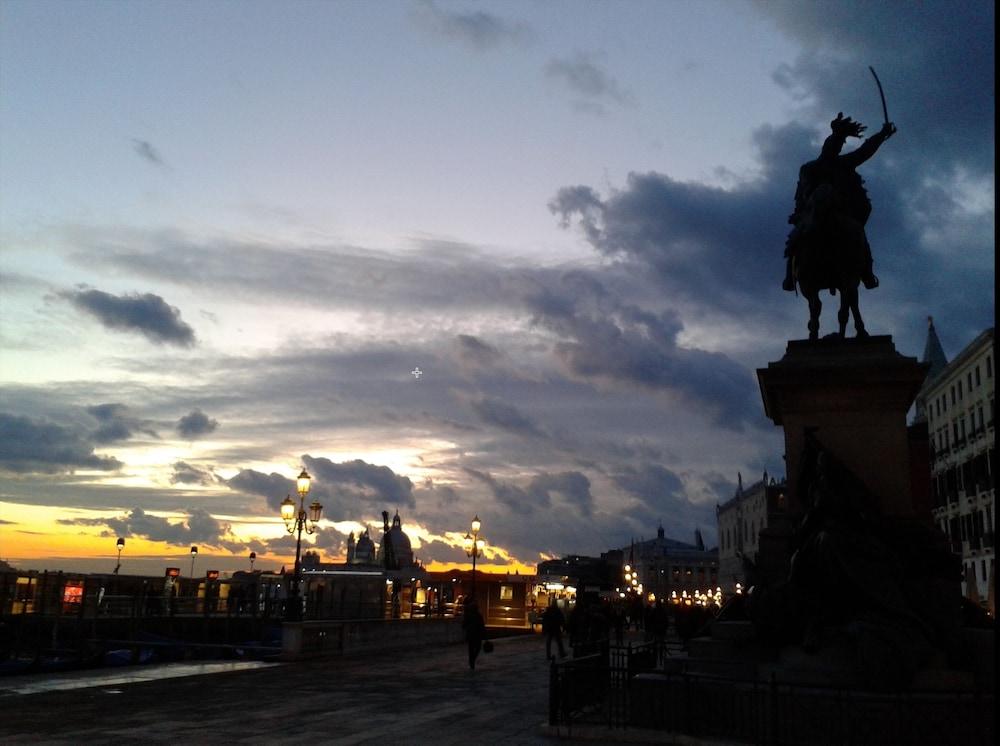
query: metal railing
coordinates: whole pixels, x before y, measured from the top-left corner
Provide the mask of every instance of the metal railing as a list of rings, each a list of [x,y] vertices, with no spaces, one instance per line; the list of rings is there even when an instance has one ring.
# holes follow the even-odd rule
[[[745,680],[683,672],[661,672],[636,680],[628,667],[645,653],[640,645],[630,651],[612,648],[606,658],[596,653],[550,665],[549,724],[572,733],[574,724],[614,728],[637,727],[697,738],[735,740],[767,746],[846,744],[861,746],[905,743],[909,746],[976,746],[994,743],[994,692],[942,691],[880,692],[779,683],[773,675],[769,681]]]

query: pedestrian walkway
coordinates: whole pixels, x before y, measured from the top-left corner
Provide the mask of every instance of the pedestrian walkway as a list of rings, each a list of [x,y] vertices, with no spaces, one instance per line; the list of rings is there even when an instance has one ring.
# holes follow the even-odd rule
[[[63,673],[0,677],[0,696],[17,694],[22,695],[38,694],[47,692],[100,687],[114,687],[118,685],[190,676],[198,676],[276,666],[281,664],[256,661],[234,662],[174,663],[146,666],[130,666],[117,668],[67,672]]]
[[[553,744],[543,731],[547,717],[548,667],[540,634],[496,639],[494,653],[481,655],[475,671],[468,670],[464,643],[391,653],[348,656],[283,665],[228,670],[169,678],[124,679],[119,671],[113,686],[97,672],[88,688],[48,688],[33,692],[12,693],[14,679],[0,680],[0,743],[92,744],[169,743],[203,744],[223,742],[269,744],[431,744],[438,746],[481,744]],[[18,677],[19,688],[30,684],[30,677]]]

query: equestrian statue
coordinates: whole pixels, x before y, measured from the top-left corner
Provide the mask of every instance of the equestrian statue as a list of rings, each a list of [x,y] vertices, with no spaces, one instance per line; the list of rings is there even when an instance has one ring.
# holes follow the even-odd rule
[[[855,169],[875,154],[879,147],[897,131],[895,125],[888,120],[883,96],[883,110],[886,115],[882,128],[851,153],[840,154],[848,137],[861,138],[866,127],[841,113],[831,122],[831,133],[825,140],[819,157],[800,167],[794,211],[787,221],[793,226],[786,243],[787,271],[782,286],[787,291],[799,290],[808,302],[810,314],[808,326],[810,340],[818,340],[819,318],[822,307],[820,292],[827,288],[833,295],[840,291],[839,332],[835,336],[844,337],[849,316],[853,314],[857,337],[868,337],[858,306],[860,284],[871,290],[880,284],[873,272],[873,260],[865,229],[872,208],[862,179]]]

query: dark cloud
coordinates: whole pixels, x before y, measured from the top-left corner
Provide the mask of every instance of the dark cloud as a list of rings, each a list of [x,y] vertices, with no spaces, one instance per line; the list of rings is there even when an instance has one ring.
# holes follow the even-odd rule
[[[178,231],[93,230],[76,227],[71,232],[73,259],[80,264],[211,291],[214,295],[224,290],[229,297],[257,303],[262,295],[288,303],[329,307],[334,300],[338,307],[371,310],[371,298],[378,297],[385,312],[418,310],[468,313],[472,310],[508,309],[511,295],[524,283],[525,267],[506,267],[471,245],[424,241],[418,249],[401,255],[340,245],[314,246],[283,245],[279,248],[267,242],[236,242],[229,239],[197,239]],[[298,292],[289,298],[282,275],[290,261],[298,268]],[[239,255],[242,261],[234,264],[232,256]]]
[[[121,403],[107,403],[88,407],[85,410],[94,417],[99,423],[98,429],[91,434],[92,440],[98,444],[106,444],[128,440],[136,433],[140,433],[155,437],[159,436],[149,423],[130,415],[128,407]]]
[[[678,344],[677,337],[683,326],[677,314],[671,311],[655,314],[618,301],[594,277],[583,274],[566,274],[559,285],[542,289],[529,302],[535,313],[536,322],[559,334],[564,339],[555,345],[555,352],[571,373],[584,378],[602,380],[631,387],[637,386],[683,398],[694,398],[719,425],[739,430],[747,423],[762,424],[758,396],[751,372],[724,354],[683,347]]]
[[[210,485],[215,484],[218,480],[210,470],[200,468],[183,461],[179,461],[172,465],[173,473],[170,478],[171,484],[187,484]]]
[[[196,409],[179,419],[176,425],[176,430],[178,434],[187,439],[192,439],[213,432],[218,428],[219,424],[215,419],[210,418],[198,409]]]
[[[526,491],[516,486],[497,480],[486,472],[467,467],[462,470],[468,475],[486,485],[499,502],[514,512],[521,513],[532,513],[536,507],[546,508],[550,507],[550,502],[547,494],[542,496],[544,500],[541,505],[536,505],[534,500],[528,495]]]
[[[325,458],[315,458],[304,454],[303,463],[313,478],[309,498],[318,500],[324,507],[324,515],[344,519],[359,519],[370,512],[394,507],[415,505],[413,485],[409,478],[398,476],[389,467],[370,464],[361,460],[337,463]],[[268,508],[277,512],[286,495],[296,495],[296,481],[276,473],[268,475],[246,468],[226,482],[230,488],[247,494],[265,497]]]
[[[141,333],[152,342],[188,347],[196,343],[193,329],[182,320],[178,309],[167,304],[162,297],[151,293],[116,296],[97,290],[81,290],[63,292],[63,295],[77,307],[95,317],[107,328]]]
[[[133,148],[137,155],[153,165],[160,167],[165,167],[165,163],[157,150],[149,141],[137,139],[133,139]]]
[[[633,96],[601,67],[593,55],[578,53],[573,58],[552,59],[545,65],[545,73],[547,77],[558,80],[567,86],[570,91],[592,104],[597,101],[607,101],[619,104],[629,104],[633,102]]]
[[[613,480],[618,486],[648,505],[654,505],[672,501],[684,501],[684,486],[682,481],[673,471],[657,464],[647,464],[637,467],[626,467],[613,475]]]
[[[471,335],[461,334],[456,336],[456,346],[459,359],[464,367],[474,370],[480,370],[494,368],[502,361],[502,355],[498,349]]]
[[[872,126],[880,123],[882,114],[878,94],[867,67],[872,64],[884,84],[890,118],[900,126],[901,141],[893,146],[906,157],[923,164],[925,176],[950,171],[956,163],[971,172],[992,176],[994,167],[995,72],[995,4],[991,2],[952,3],[945,0],[930,0],[918,3],[872,3],[861,0],[846,0],[835,4],[803,3],[792,0],[757,2],[757,8],[783,31],[804,45],[804,51],[794,63],[779,69],[776,79],[796,94],[805,97],[814,116],[831,118],[840,110]]]
[[[269,475],[250,469],[243,469],[225,483],[232,489],[245,494],[265,497],[267,508],[275,512],[279,511],[281,503],[286,497],[296,491],[296,484],[294,480],[273,472]]]
[[[22,416],[0,413],[0,468],[16,472],[42,472],[47,473],[68,472],[77,469],[92,469],[104,471],[112,471],[121,468],[122,464],[116,458],[94,455],[94,444],[81,432],[49,422],[38,421]]]
[[[359,459],[337,464],[326,458],[314,458],[305,454],[302,461],[317,482],[322,482],[327,489],[343,498],[363,501],[372,505],[387,507],[414,506],[413,485],[409,478],[396,475],[389,467],[371,464]]]
[[[593,499],[590,480],[581,472],[571,471],[559,473],[542,473],[534,475],[523,488],[516,485],[498,480],[487,472],[465,467],[464,472],[487,486],[498,501],[517,514],[533,512],[537,509],[548,510],[553,507],[553,495],[560,497],[564,503],[575,511],[575,515],[590,515],[593,509]]]
[[[469,405],[483,423],[516,434],[540,437],[544,435],[537,425],[516,407],[492,396],[469,400]]]
[[[483,11],[460,12],[443,10],[430,0],[425,0],[419,7],[418,18],[422,25],[444,38],[461,42],[479,50],[491,49],[508,42],[524,43],[532,36],[529,28],[525,23],[508,21],[494,14]]]
[[[231,525],[220,521],[203,509],[192,509],[185,520],[174,522],[147,513],[141,508],[135,508],[127,514],[117,518],[94,518],[60,519],[59,523],[67,525],[106,526],[107,530],[101,534],[126,538],[134,536],[181,546],[192,544],[222,547],[226,542],[226,537],[231,536]]]
[[[553,474],[540,474],[533,477],[528,486],[527,490],[530,495],[545,495],[551,498],[552,493],[557,493],[565,504],[582,515],[587,517],[592,513],[594,505],[590,481],[583,473],[576,471],[569,471]]]

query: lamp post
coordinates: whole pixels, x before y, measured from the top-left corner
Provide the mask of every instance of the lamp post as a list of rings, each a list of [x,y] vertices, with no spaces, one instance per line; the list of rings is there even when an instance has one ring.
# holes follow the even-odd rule
[[[193,545],[190,549],[191,559],[191,569],[190,576],[194,579],[194,568],[195,560],[197,556],[198,552],[198,547]]]
[[[119,537],[116,543],[118,555],[117,563],[115,568],[113,574],[118,575],[120,567],[120,562],[121,554],[125,544],[124,538]]]
[[[287,618],[291,621],[300,621],[302,613],[300,594],[301,572],[301,539],[303,528],[309,534],[314,534],[321,516],[322,506],[316,499],[311,503],[307,514],[304,502],[310,488],[311,477],[304,468],[297,479],[297,490],[300,497],[300,502],[297,510],[294,502],[290,495],[281,503],[280,513],[290,534],[297,534],[296,550],[293,581],[288,593],[289,607]]]
[[[251,551],[249,555],[250,569],[251,573],[253,572],[254,564],[254,563],[256,559],[256,555],[255,551]]]
[[[482,555],[485,545],[485,541],[479,538],[479,533],[481,526],[481,522],[477,514],[473,520],[471,526],[471,534],[468,532],[464,538],[464,546],[466,554],[472,558],[472,570],[471,595],[473,600],[475,600],[476,564],[477,557]]]

